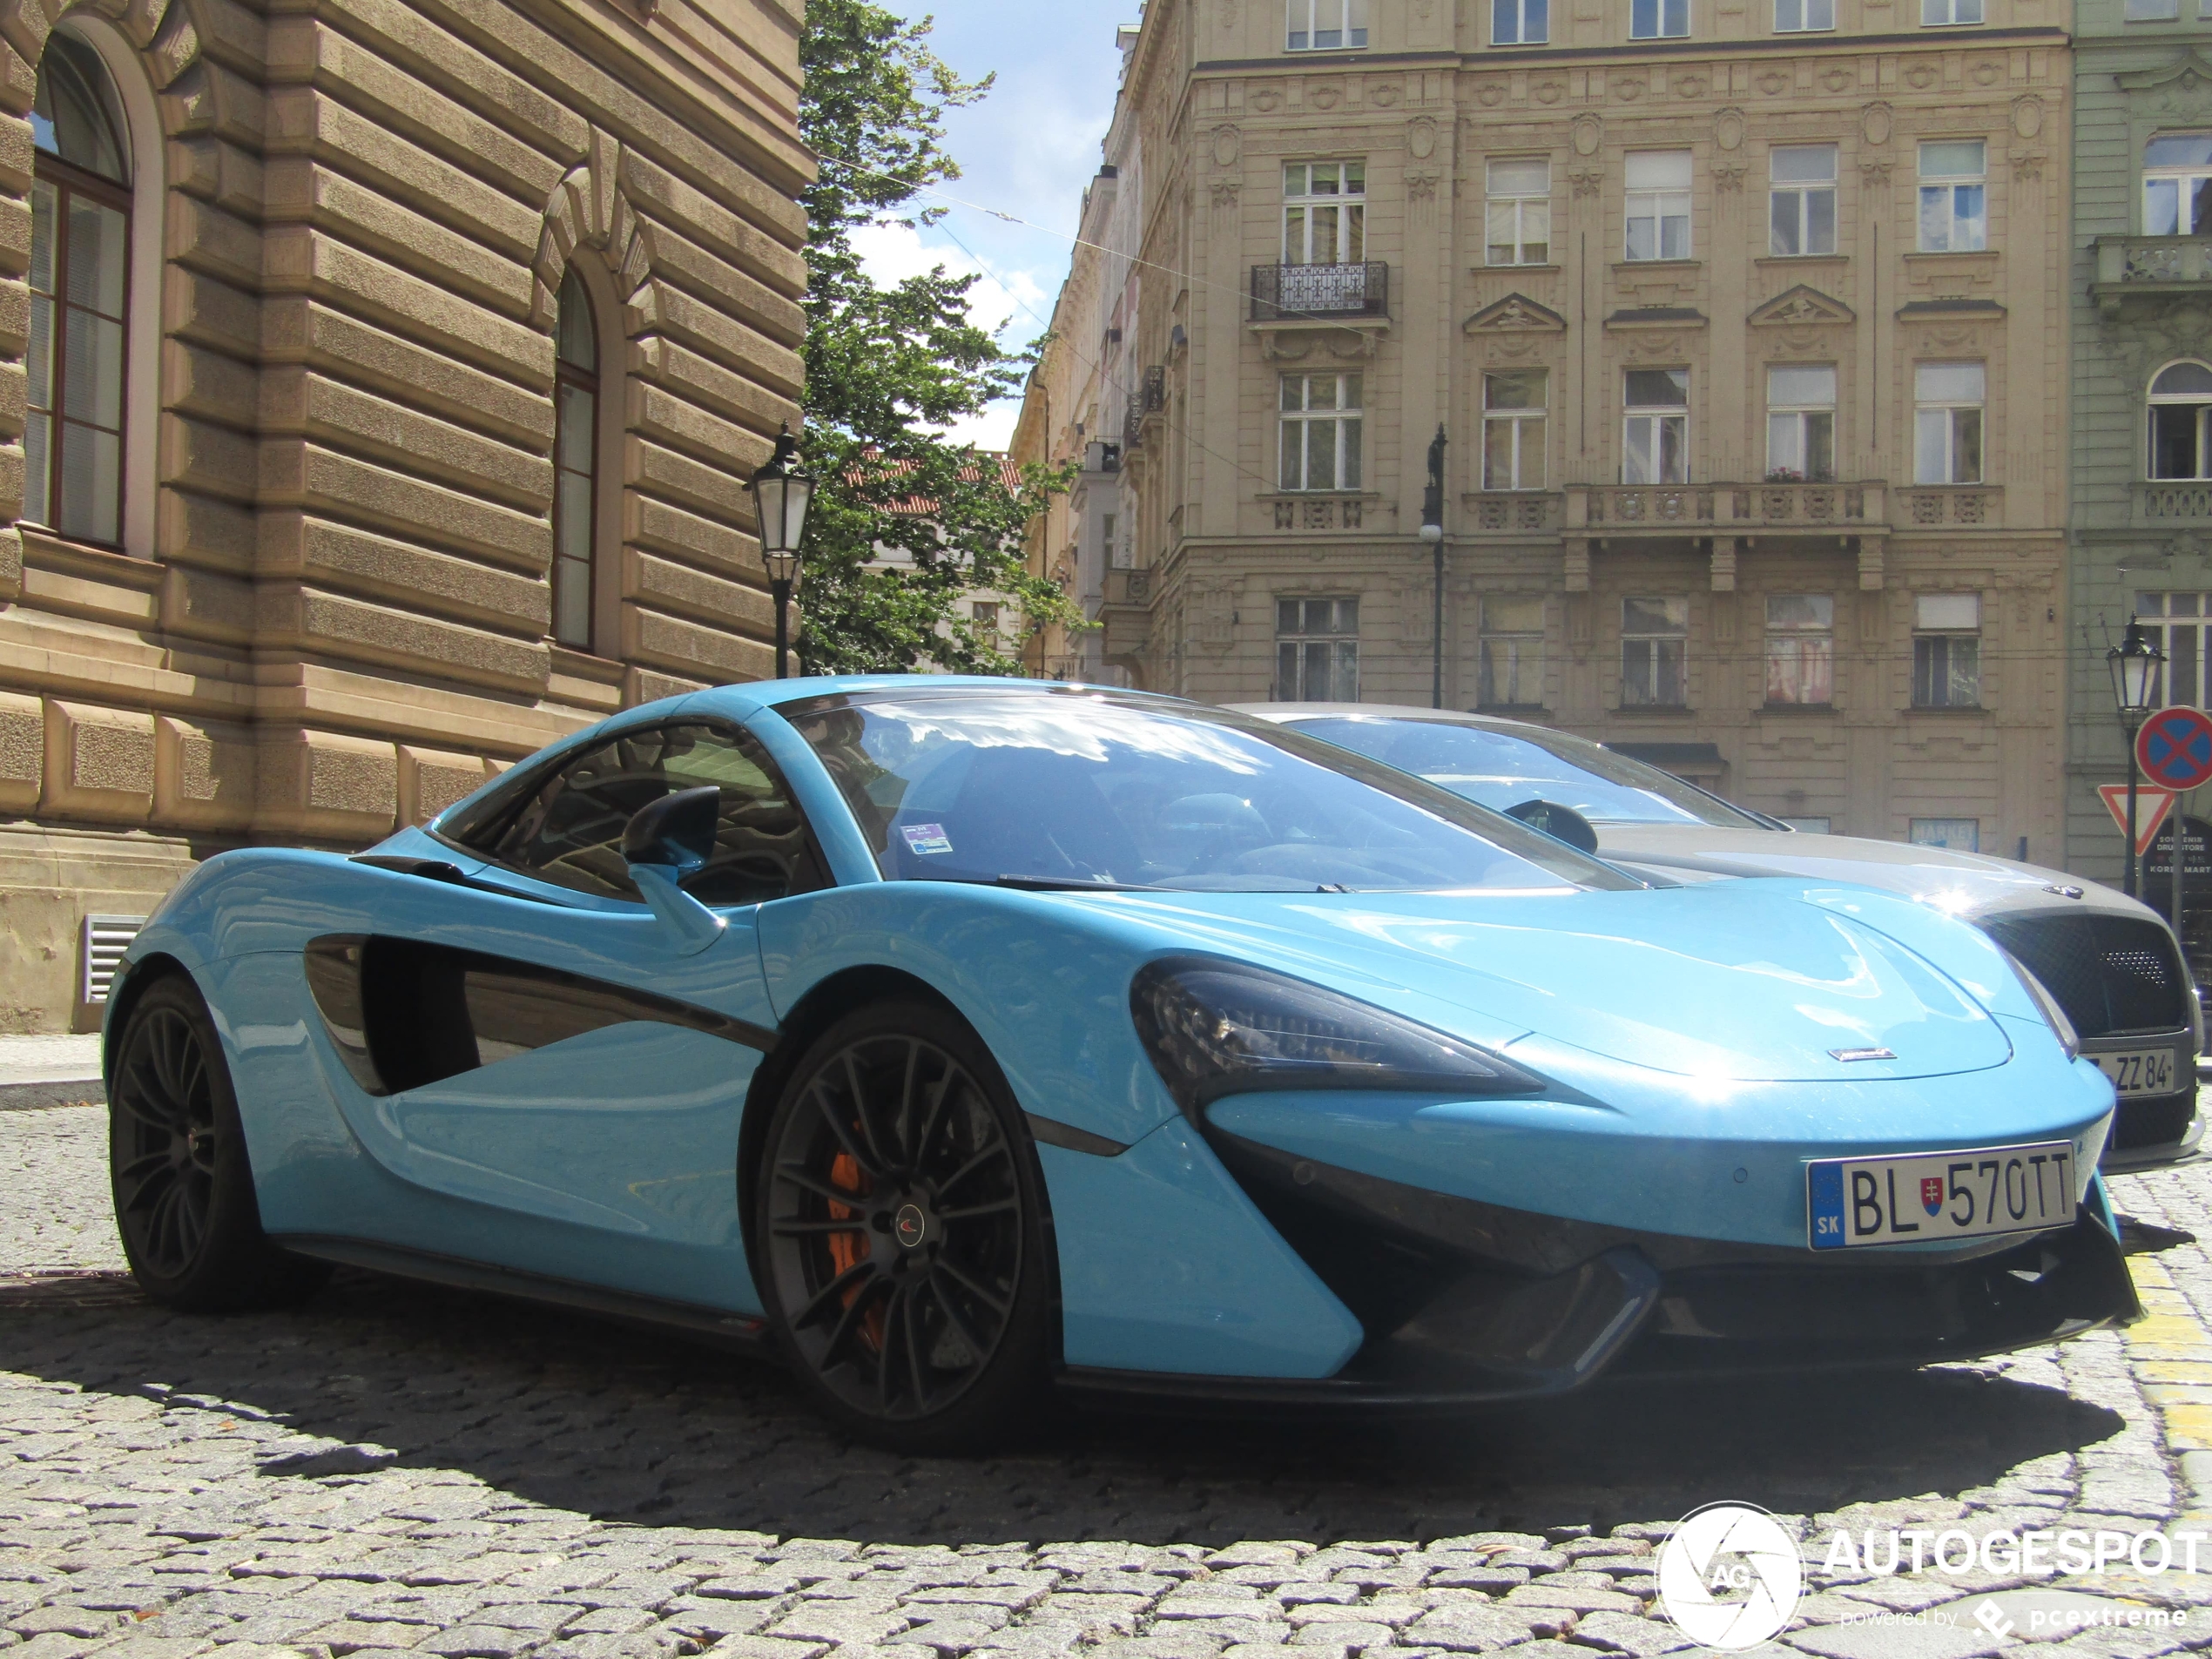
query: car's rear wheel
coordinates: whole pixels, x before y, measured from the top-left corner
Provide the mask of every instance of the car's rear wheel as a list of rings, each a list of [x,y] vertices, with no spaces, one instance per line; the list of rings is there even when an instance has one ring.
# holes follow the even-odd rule
[[[111,1185],[121,1240],[134,1276],[150,1298],[192,1312],[215,1312],[289,1305],[313,1292],[330,1275],[328,1266],[288,1255],[273,1245],[263,1232],[235,1096],[219,1043],[198,991],[183,974],[170,974],[146,989],[131,1009],[117,1049],[109,1092]]]
[[[1049,1265],[1041,1175],[1023,1118],[988,1052],[962,1021],[940,1007],[919,1001],[887,1004],[847,1015],[814,1042],[792,1072],[772,1121],[758,1175],[755,1256],[770,1320],[793,1369],[831,1415],[862,1437],[908,1452],[959,1452],[1000,1440],[1028,1417],[1042,1391],[1051,1334]]]

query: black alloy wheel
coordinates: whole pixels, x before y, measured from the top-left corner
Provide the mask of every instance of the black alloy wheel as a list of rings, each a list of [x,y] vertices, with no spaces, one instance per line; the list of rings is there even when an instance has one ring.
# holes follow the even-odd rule
[[[111,1177],[118,1224],[126,1258],[141,1287],[154,1299],[192,1311],[220,1311],[289,1305],[309,1294],[328,1277],[329,1268],[278,1251],[262,1231],[243,1132],[220,1046],[199,996],[185,975],[172,973],[146,988],[132,1007],[116,1048],[109,1090]]]
[[[764,1149],[756,1212],[764,1291],[786,1357],[833,1415],[866,1437],[909,1451],[962,1451],[1000,1438],[1024,1413],[1042,1374],[1050,1325],[1041,1180],[1024,1123],[985,1049],[950,1013],[919,1001],[865,1011],[840,1022],[808,1049],[785,1090]]]

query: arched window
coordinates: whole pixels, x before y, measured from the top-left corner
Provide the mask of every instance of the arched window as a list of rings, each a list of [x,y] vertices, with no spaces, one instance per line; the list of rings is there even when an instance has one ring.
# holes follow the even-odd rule
[[[131,194],[126,130],[113,84],[95,51],[79,39],[56,30],[42,55],[32,122],[37,156],[33,188],[24,518],[73,537],[114,546],[121,540],[124,405]]]
[[[556,334],[556,369],[552,591],[554,636],[558,643],[583,651],[593,650],[595,536],[597,509],[598,357],[593,314],[583,283],[572,267],[566,274],[559,292]]]
[[[2149,395],[2149,475],[2157,479],[2212,479],[2212,368],[2201,362],[2185,361],[2168,366],[2153,379]]]

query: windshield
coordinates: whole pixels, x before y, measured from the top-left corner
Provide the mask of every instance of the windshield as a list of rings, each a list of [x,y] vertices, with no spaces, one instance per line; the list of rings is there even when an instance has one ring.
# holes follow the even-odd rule
[[[1102,693],[953,690],[828,698],[782,710],[836,779],[887,879],[1243,891],[1510,889],[1636,887],[1633,879],[1510,819],[1469,806],[1447,792],[1279,726],[1208,708]]]
[[[1614,753],[1588,740],[1533,728],[1514,729],[1406,718],[1344,716],[1298,720],[1295,728],[1427,779],[1467,799],[1500,812],[1539,799],[1571,807],[1592,823],[1697,824],[1730,828],[1767,828],[1762,822],[1661,770]]]

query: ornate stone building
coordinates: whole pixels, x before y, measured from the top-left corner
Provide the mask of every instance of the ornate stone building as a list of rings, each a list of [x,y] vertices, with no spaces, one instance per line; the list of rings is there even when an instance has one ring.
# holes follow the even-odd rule
[[[2205,631],[2212,628],[2212,4],[2204,0],[2078,0],[2074,66],[2072,425],[2072,605],[2068,741],[2069,867],[2117,883],[2126,849],[2094,786],[2125,779],[2126,756],[2103,654],[2137,615],[2169,658],[2160,691],[2164,702],[2207,705]],[[2202,969],[2209,941],[2192,937],[2191,953]]]
[[[812,166],[796,136],[798,0],[310,0],[264,12],[231,0],[0,0],[0,1028],[55,1028],[91,1020],[105,950],[87,915],[126,929],[196,859],[247,840],[361,845],[440,809],[509,760],[624,704],[767,671],[772,621],[743,482],[797,405],[804,222],[793,199]]]
[[[1146,156],[1133,336],[1137,386],[1118,472],[1131,570],[1101,590],[1105,631],[1143,685],[1218,700],[1345,698],[1427,704],[1501,710],[1604,738],[1809,827],[2061,857],[2059,651],[2064,627],[2066,230],[2071,90],[2064,0],[1152,0],[1115,118]],[[1420,526],[1427,447],[1445,429],[1441,607]],[[1065,403],[1038,421],[1040,454],[1066,455],[1100,409]],[[1096,363],[1107,342],[1068,330],[1067,350]]]

